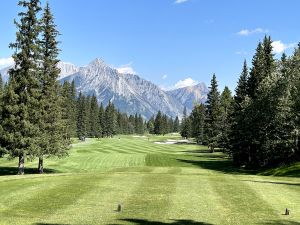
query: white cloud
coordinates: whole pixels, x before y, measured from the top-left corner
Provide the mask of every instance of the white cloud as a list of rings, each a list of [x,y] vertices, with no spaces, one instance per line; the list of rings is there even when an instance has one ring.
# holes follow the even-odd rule
[[[284,52],[284,51],[288,49],[293,48],[296,46],[296,43],[285,44],[279,40],[280,41],[274,41],[272,42],[273,52],[276,54],[280,54]]]
[[[137,74],[135,70],[133,69],[132,64],[133,64],[131,61],[130,63],[123,65],[119,66],[121,67],[116,68],[119,73],[124,74]]]
[[[12,57],[7,57],[9,58],[0,58],[0,67],[6,67],[11,65],[15,62],[14,61]]]
[[[247,29],[239,30],[241,31],[237,32],[238,35],[243,36],[248,36],[253,34],[262,33],[268,33],[269,31],[267,29],[257,28],[252,30]]]
[[[169,75],[165,74],[162,76],[162,79],[166,79],[168,76]]]
[[[180,88],[190,86],[196,85],[198,82],[189,77],[190,78],[187,78],[183,80],[178,81],[174,86],[174,88]]]
[[[175,0],[174,4],[175,3],[176,4],[180,4],[188,1],[189,0]]]

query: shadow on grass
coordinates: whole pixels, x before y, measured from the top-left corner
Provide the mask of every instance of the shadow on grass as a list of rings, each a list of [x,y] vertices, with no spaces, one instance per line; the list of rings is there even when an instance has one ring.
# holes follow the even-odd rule
[[[15,175],[19,174],[18,173],[18,168],[14,167],[1,167],[0,165],[0,176]],[[27,174],[38,174],[38,172],[37,168],[25,168],[25,169],[24,173]],[[59,171],[58,170],[50,169],[45,168],[44,171],[45,174],[55,173],[59,173]]]
[[[206,161],[192,160],[180,159],[176,159],[179,161],[185,163],[192,164],[192,165],[200,167],[200,168],[212,170],[225,173],[234,174],[252,174],[252,175],[257,173],[257,171],[251,170],[246,170],[238,168],[233,165],[232,161],[228,160],[209,160],[209,159],[207,156],[208,160]]]
[[[207,149],[203,149],[199,150],[185,150],[180,152],[189,153],[210,153],[211,155],[211,151]]]
[[[285,220],[287,221],[283,220],[275,220],[273,221],[269,221],[265,223],[261,224],[264,225],[300,225],[300,222],[291,221]]]
[[[71,225],[73,224],[68,224],[54,223],[36,223],[32,225]],[[84,225],[90,225],[88,224],[81,224]],[[80,224],[75,224],[78,225]]]
[[[253,182],[260,183],[275,184],[287,185],[296,186],[300,186],[300,183],[294,183],[282,182],[268,181],[264,181],[250,180],[242,180],[244,181]]]
[[[129,222],[133,224],[140,225],[211,225],[213,224],[203,222],[199,222],[191,220],[172,220],[172,222],[171,223],[167,223],[158,221],[152,221],[144,219],[133,219],[129,218],[131,219],[120,219],[120,221],[127,222]],[[121,225],[119,224],[109,224],[112,225]]]

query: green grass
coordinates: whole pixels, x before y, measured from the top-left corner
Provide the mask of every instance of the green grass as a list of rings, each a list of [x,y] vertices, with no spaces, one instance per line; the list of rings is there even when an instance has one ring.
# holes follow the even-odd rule
[[[35,225],[52,225],[139,224],[162,225],[171,224],[175,225],[182,224],[190,225],[231,224],[300,225],[300,187],[299,164],[266,171],[258,173],[240,170],[233,167],[230,161],[223,153],[217,152],[213,154],[209,153],[206,147],[189,144],[160,145],[153,142],[181,138],[177,136],[144,137],[121,136],[110,139],[89,139],[85,142],[74,142],[73,147],[68,157],[61,159],[50,158],[45,160],[46,174],[42,175],[35,174],[37,161],[26,162],[26,176],[15,176],[17,162],[0,159],[0,225],[30,224]],[[116,211],[118,204],[122,204],[124,209],[121,213]],[[289,208],[292,213],[288,216],[283,215],[285,208]]]

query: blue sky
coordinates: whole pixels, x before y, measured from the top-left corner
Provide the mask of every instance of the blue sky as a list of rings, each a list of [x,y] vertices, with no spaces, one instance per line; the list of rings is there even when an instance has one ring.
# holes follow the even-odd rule
[[[265,34],[269,34],[274,41],[274,45],[278,58],[283,50],[290,54],[296,43],[300,41],[299,15],[300,1],[294,0],[274,0],[270,1],[252,0],[245,1],[239,0],[138,0],[48,0],[53,12],[60,32],[61,50],[60,59],[83,67],[96,57],[104,59],[106,63],[123,71],[133,71],[139,75],[165,88],[173,88],[202,81],[209,85],[212,74],[216,73],[221,90],[227,84],[232,91],[235,87],[245,57],[250,62],[258,42]],[[10,63],[9,57],[13,53],[8,47],[9,43],[15,40],[15,28],[13,21],[20,9],[17,5],[18,0],[2,0],[1,4],[0,23],[0,68]]]

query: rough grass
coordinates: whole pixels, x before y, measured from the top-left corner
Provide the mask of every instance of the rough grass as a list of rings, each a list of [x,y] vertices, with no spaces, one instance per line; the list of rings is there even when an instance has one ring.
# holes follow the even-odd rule
[[[139,224],[162,225],[170,224],[177,225],[181,224],[190,225],[233,224],[300,225],[300,189],[299,164],[262,172],[256,175],[252,172],[239,170],[233,167],[229,159],[219,151],[213,154],[207,152],[207,147],[188,144],[162,145],[154,144],[155,141],[163,141],[169,139],[179,139],[179,136],[150,136],[145,138],[129,136],[122,136],[110,139],[89,139],[85,142],[74,142],[72,150],[69,157],[61,159],[50,158],[45,160],[46,174],[42,175],[35,174],[37,162],[26,162],[26,176],[15,176],[17,162],[0,159],[0,225],[26,224],[35,225],[52,225]],[[118,203],[123,205],[123,212],[116,212]],[[283,215],[285,208],[289,208],[291,212],[290,216]],[[264,175],[279,175],[277,176],[262,176]]]

